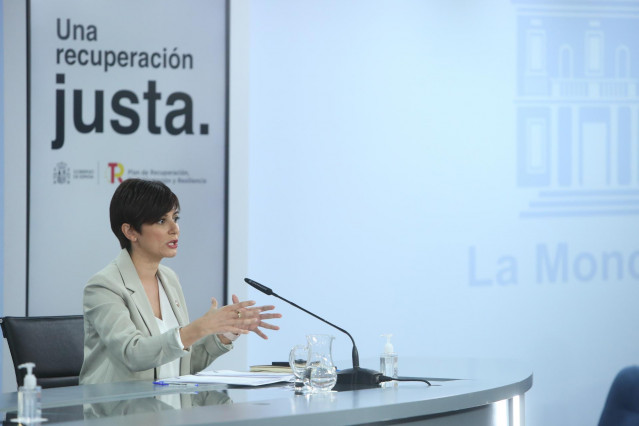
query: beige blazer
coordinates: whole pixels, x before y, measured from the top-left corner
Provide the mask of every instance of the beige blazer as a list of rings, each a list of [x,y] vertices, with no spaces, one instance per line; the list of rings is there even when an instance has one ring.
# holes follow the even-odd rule
[[[233,345],[223,345],[216,336],[207,336],[196,343],[187,351],[181,349],[173,331],[160,333],[149,301],[127,250],[123,249],[115,260],[89,280],[84,290],[83,304],[84,318],[84,360],[80,374],[80,384],[138,380],[155,380],[157,367],[181,357],[180,364],[180,375],[193,374],[203,369],[219,356],[229,351]],[[185,300],[177,275],[168,267],[159,265],[158,276],[180,326],[186,326],[189,322]]]

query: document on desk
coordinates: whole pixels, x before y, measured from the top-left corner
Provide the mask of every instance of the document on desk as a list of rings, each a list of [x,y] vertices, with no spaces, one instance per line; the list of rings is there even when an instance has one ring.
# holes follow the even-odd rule
[[[294,375],[285,373],[243,372],[228,370],[205,370],[194,375],[186,375],[173,378],[163,379],[162,381],[167,384],[178,383],[218,384],[223,384],[247,386],[258,386],[282,382],[294,381]]]

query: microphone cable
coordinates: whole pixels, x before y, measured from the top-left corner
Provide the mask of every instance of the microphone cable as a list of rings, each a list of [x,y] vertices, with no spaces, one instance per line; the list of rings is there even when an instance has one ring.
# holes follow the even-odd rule
[[[400,376],[396,378],[380,375],[379,378],[379,383],[387,382],[392,381],[419,381],[428,384],[428,386],[432,386],[430,382],[426,379],[424,378],[414,377]]]

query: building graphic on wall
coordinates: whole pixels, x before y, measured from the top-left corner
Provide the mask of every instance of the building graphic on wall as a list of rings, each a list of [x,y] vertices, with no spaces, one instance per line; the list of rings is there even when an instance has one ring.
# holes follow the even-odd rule
[[[517,137],[517,182],[519,187],[537,190],[530,202],[521,212],[522,217],[617,215],[639,215],[639,1],[513,0],[517,13],[517,97],[516,101]]]

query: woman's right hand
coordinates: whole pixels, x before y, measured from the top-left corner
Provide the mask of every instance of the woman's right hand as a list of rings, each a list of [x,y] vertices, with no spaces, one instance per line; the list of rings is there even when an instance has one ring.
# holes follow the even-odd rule
[[[180,329],[180,337],[185,348],[189,347],[202,338],[212,334],[222,334],[228,332],[236,334],[245,334],[249,333],[249,327],[255,323],[259,322],[259,310],[245,309],[255,304],[255,301],[247,301],[236,303],[219,308],[216,299],[212,298],[211,308],[201,317]]]

